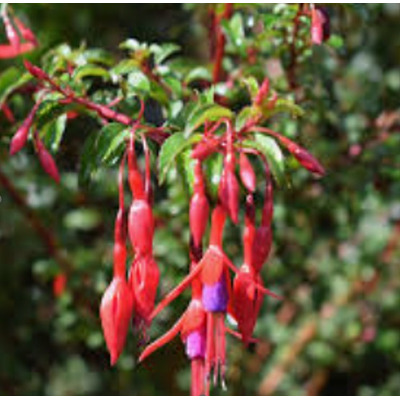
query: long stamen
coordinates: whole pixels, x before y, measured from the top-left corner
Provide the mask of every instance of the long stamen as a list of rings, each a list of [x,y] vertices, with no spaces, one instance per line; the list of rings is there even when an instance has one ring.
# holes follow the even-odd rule
[[[215,347],[214,334],[215,329],[214,319],[214,315],[211,313],[207,313],[207,342],[206,347],[205,368],[206,390],[206,395],[209,395],[210,385],[211,370],[214,366]]]
[[[220,375],[221,385],[224,391],[225,389],[226,391],[225,375],[226,367],[226,350],[225,327],[225,316],[222,312],[218,318],[217,323],[219,327],[219,339],[218,337],[219,343],[219,350],[220,352],[218,356],[219,361]]]

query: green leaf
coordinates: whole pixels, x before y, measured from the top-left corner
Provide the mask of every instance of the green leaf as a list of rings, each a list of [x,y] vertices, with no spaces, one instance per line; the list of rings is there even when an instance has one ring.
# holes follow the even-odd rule
[[[76,68],[76,69],[73,74],[73,79],[78,81],[84,79],[82,78],[91,77],[100,77],[104,79],[105,80],[109,80],[110,78],[110,73],[105,69],[99,66],[92,64],[87,64]]]
[[[256,78],[252,76],[250,76],[243,79],[242,83],[246,86],[252,100],[253,99],[257,96],[259,90],[259,86],[258,82]]]
[[[100,224],[102,220],[102,216],[100,212],[94,209],[85,208],[73,210],[67,213],[64,218],[64,226],[68,229],[76,230],[89,231],[95,228]]]
[[[119,46],[121,49],[135,51],[140,50],[147,49],[147,45],[146,44],[142,44],[138,41],[135,39],[130,38],[120,44]]]
[[[344,38],[336,34],[332,34],[329,39],[327,43],[329,45],[335,48],[336,49],[341,49],[344,45]]]
[[[190,115],[186,124],[185,131],[185,137],[189,137],[193,131],[199,127],[206,122],[216,121],[222,118],[231,118],[233,115],[232,111],[222,106],[215,104],[205,104],[201,106],[194,109]]]
[[[186,84],[188,84],[194,81],[199,80],[204,80],[210,82],[212,81],[212,76],[210,70],[205,67],[201,66],[193,69],[187,74],[184,80]]]
[[[23,73],[16,68],[12,67],[3,72],[0,76],[0,104],[4,103],[9,95],[16,89],[24,85],[33,79],[32,75],[28,73]]]
[[[93,133],[87,138],[84,144],[81,159],[81,163],[79,173],[79,185],[87,185],[94,175],[101,164],[104,164],[110,166],[114,164],[118,158],[117,149],[122,148],[120,146],[129,133],[125,125],[117,123],[109,123],[100,130]]]
[[[67,120],[67,114],[62,114],[57,118],[44,125],[40,133],[44,140],[46,147],[50,148],[52,152],[57,152],[59,148],[66,126]]]
[[[150,91],[151,85],[150,81],[147,77],[142,71],[138,70],[129,73],[127,81],[130,89],[136,94],[140,93],[141,94],[146,94]]]
[[[89,64],[102,64],[106,66],[110,66],[114,64],[114,60],[111,54],[106,51],[102,49],[89,49],[85,51],[84,51],[82,55],[86,60]]]
[[[129,137],[129,131],[126,126],[118,123],[109,123],[108,125],[104,126],[98,134],[98,138],[96,142],[96,158],[98,162],[102,163],[106,163],[106,165],[112,165],[115,160],[112,159],[112,156],[115,152],[117,148],[121,145],[125,138]]]
[[[104,153],[103,158],[102,156],[102,161],[108,165],[110,165],[114,164],[115,160],[119,158],[117,152],[123,142],[127,139],[128,139],[131,133],[129,129],[125,129],[117,133],[115,133],[109,142],[107,150]]]
[[[96,155],[96,142],[98,138],[98,132],[92,132],[85,141],[82,149],[82,153],[80,159],[80,164],[78,180],[80,186],[87,186],[97,170],[98,166]]]
[[[186,138],[182,132],[177,132],[168,138],[163,144],[160,151],[159,158],[159,163],[158,167],[159,173],[159,179],[160,183],[163,183],[165,179],[167,173],[177,156],[188,147],[195,143],[200,141],[203,136],[199,134],[197,135],[193,135],[189,138]]]
[[[167,43],[160,45],[156,44],[152,44],[150,47],[150,51],[154,54],[154,58],[156,65],[160,64],[164,61],[170,56],[180,50],[180,46],[177,45],[172,43]]]
[[[139,71],[138,65],[137,61],[130,59],[125,59],[120,61],[117,65],[110,70],[110,72],[113,76],[113,74],[118,75],[124,75],[134,71]]]
[[[262,112],[264,116],[270,117],[277,114],[281,112],[287,112],[293,116],[295,117],[299,117],[303,116],[305,112],[304,111],[300,106],[296,105],[293,101],[285,99],[278,99],[273,109],[271,110],[267,110],[266,112]]]
[[[236,46],[240,49],[244,44],[245,36],[244,32],[242,15],[239,13],[235,13],[235,14],[231,19],[229,23],[231,35],[231,38]]]
[[[285,177],[284,158],[283,154],[279,146],[276,141],[272,138],[259,133],[254,134],[254,140],[244,140],[242,143],[244,147],[255,149],[261,152],[266,158],[271,171],[276,181],[279,185],[283,185],[286,181]]]

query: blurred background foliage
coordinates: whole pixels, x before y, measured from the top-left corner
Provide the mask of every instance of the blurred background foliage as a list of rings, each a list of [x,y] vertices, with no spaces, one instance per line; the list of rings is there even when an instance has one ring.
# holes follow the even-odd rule
[[[400,20],[399,4],[328,5],[333,35],[329,41],[298,60],[295,73],[296,85],[291,89],[283,72],[289,67],[288,55],[284,22],[292,18],[292,6],[267,4],[265,47],[271,56],[268,62],[273,86],[280,92],[291,93],[307,112],[298,120],[282,117],[273,122],[279,130],[302,144],[318,157],[327,170],[326,176],[318,181],[289,162],[290,184],[275,191],[274,250],[263,272],[266,285],[284,295],[282,303],[266,299],[255,333],[260,342],[246,349],[235,339],[229,338],[228,394],[400,395],[400,260],[400,108],[400,36],[396,34]],[[8,158],[8,144],[13,130],[2,115],[0,122],[0,355],[0,390],[2,394],[69,395],[99,394],[150,395],[185,394],[189,387],[189,369],[179,339],[156,353],[143,365],[136,366],[137,344],[130,334],[128,345],[116,367],[110,368],[98,315],[99,302],[111,275],[113,223],[117,206],[116,170],[102,167],[89,187],[78,185],[77,173],[83,140],[95,128],[88,118],[79,118],[68,124],[57,158],[63,184],[55,186],[40,169],[32,150],[27,149],[16,157]],[[66,42],[75,47],[84,42],[91,47],[102,47],[119,56],[118,44],[130,36],[142,41],[177,42],[182,46],[183,54],[205,60],[204,8],[195,6],[127,4],[110,5],[74,4],[18,4],[13,8],[36,32],[42,47],[28,57],[34,60],[54,45]],[[159,226],[155,240],[155,252],[163,277],[160,292],[164,293],[181,279],[188,267],[188,235],[187,198],[181,186],[174,184],[173,170],[166,185],[157,189],[155,210]],[[187,303],[187,293],[156,320],[149,335],[154,338],[171,326]],[[226,250],[238,265],[241,261],[240,229],[231,228],[225,240]],[[62,269],[68,272],[66,291],[56,298],[52,287],[54,278]],[[18,120],[25,116],[31,105],[18,96],[11,104]],[[23,60],[1,60],[0,71]]]

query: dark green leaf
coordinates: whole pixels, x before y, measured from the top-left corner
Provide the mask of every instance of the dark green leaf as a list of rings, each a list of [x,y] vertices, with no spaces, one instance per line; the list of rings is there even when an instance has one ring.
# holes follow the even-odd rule
[[[159,158],[159,163],[158,167],[159,173],[159,180],[161,184],[164,181],[167,173],[177,156],[188,147],[197,142],[201,140],[201,135],[193,135],[189,138],[186,138],[182,132],[177,132],[168,138],[163,144],[160,151]]]
[[[44,140],[46,146],[53,152],[57,152],[63,136],[66,127],[67,119],[67,114],[62,114],[57,118],[43,126],[40,132]]]
[[[110,76],[109,72],[105,69],[99,66],[92,64],[86,64],[75,69],[75,70],[72,77],[74,80],[80,80],[87,77],[100,77],[104,79],[105,80],[109,80]]]
[[[199,80],[204,80],[210,82],[212,81],[212,77],[211,73],[206,67],[200,66],[193,69],[186,75],[185,79],[185,83],[188,84],[194,81]]]
[[[160,64],[170,56],[180,50],[180,46],[177,45],[172,43],[166,43],[161,45],[155,44],[151,45],[150,48],[151,51],[154,55],[155,62],[157,65]]]

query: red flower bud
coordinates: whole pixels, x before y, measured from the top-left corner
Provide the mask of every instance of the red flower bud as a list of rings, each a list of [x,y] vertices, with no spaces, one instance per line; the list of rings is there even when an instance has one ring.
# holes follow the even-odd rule
[[[128,331],[133,309],[133,299],[129,287],[124,278],[118,277],[114,277],[111,283],[106,290],[101,301],[100,314],[104,336],[110,355],[111,365],[114,365],[119,357],[123,349]]]
[[[147,324],[151,313],[153,311],[160,275],[158,267],[155,261],[151,255],[140,255],[135,257],[130,270],[129,279],[129,283],[133,294],[135,305],[135,309],[138,319],[144,320]]]
[[[303,148],[293,142],[289,142],[287,146],[288,149],[299,162],[302,166],[311,172],[321,176],[325,174],[325,170],[315,157],[313,156]]]
[[[243,153],[241,153],[240,156],[239,160],[240,172],[240,177],[243,184],[249,192],[254,192],[256,188],[256,177],[254,171],[250,162],[247,156]]]
[[[47,80],[48,78],[48,76],[43,70],[26,60],[24,60],[24,65],[28,72],[35,77],[40,80]]]
[[[52,156],[51,155],[44,146],[43,144],[37,136],[36,141],[36,143],[38,155],[38,157],[44,171],[54,180],[58,183],[60,182],[60,178],[57,166]]]
[[[11,141],[10,146],[10,155],[13,155],[22,149],[25,145],[27,141],[30,128],[31,128],[35,115],[39,106],[39,103],[36,103],[20,127],[14,135]]]
[[[191,199],[190,205],[189,216],[190,230],[193,238],[194,244],[197,248],[201,245],[201,241],[205,231],[207,224],[209,212],[209,203],[205,191],[203,176],[201,168],[201,163],[197,162],[195,167],[194,176],[194,193]]]
[[[154,229],[154,221],[152,211],[149,203],[145,200],[134,200],[130,208],[128,220],[128,227],[129,235],[132,245],[137,253],[145,255],[151,254]]]
[[[207,198],[204,193],[195,193],[192,198],[190,204],[189,216],[190,224],[190,229],[193,240],[196,247],[200,246],[203,236],[207,226],[209,211],[209,203]]]

